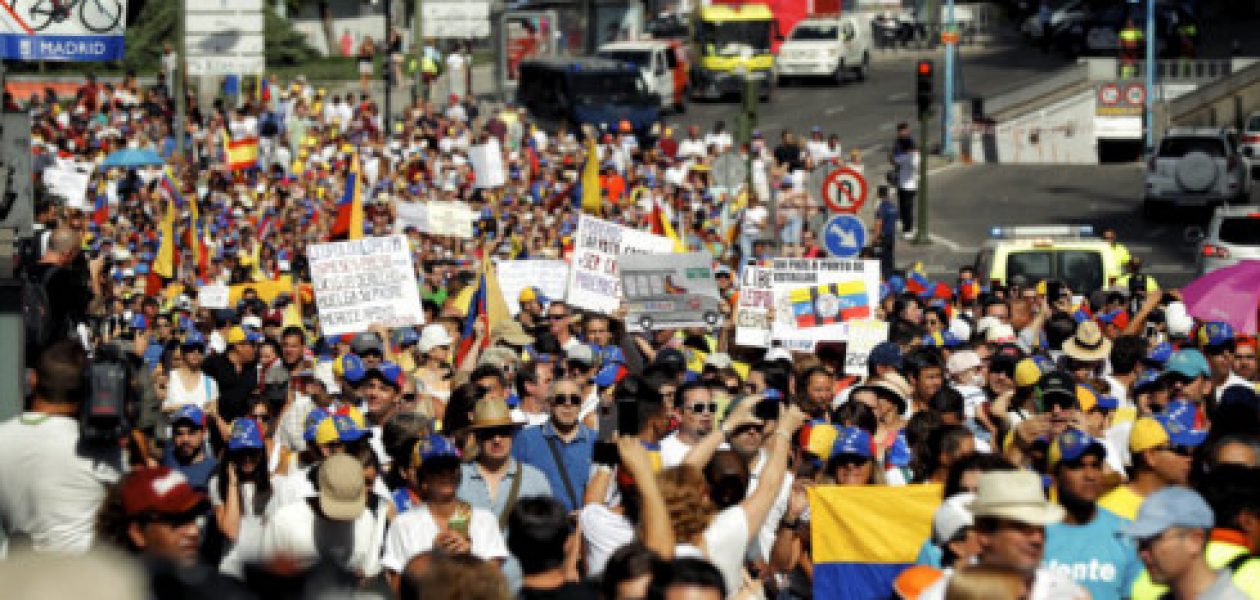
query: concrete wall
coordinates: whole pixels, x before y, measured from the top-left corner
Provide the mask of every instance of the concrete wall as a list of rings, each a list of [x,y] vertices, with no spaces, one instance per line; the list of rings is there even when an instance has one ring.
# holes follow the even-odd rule
[[[1098,156],[1094,128],[1094,102],[1092,90],[1072,96],[1023,115],[998,123],[987,130],[973,132],[970,137],[971,148],[979,151],[971,153],[974,161],[1013,164],[1097,164]]]
[[[1157,104],[1155,108],[1157,123],[1187,126],[1224,126],[1241,127],[1245,118],[1249,113],[1260,109],[1260,62],[1239,71],[1231,77],[1211,83],[1177,98],[1166,104]]]

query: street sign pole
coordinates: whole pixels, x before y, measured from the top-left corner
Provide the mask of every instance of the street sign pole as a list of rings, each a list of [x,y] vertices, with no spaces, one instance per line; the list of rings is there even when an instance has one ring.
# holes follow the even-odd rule
[[[923,113],[920,117],[920,135],[919,154],[920,158],[916,208],[916,235],[913,243],[919,245],[929,244],[930,239],[928,228],[928,161],[926,152],[929,129],[929,116]]]
[[[954,155],[952,128],[952,110],[954,103],[954,76],[955,64],[958,41],[958,34],[956,30],[955,9],[954,0],[947,0],[947,9],[945,31],[945,62],[944,85],[944,98],[942,104],[942,154],[947,158],[952,159]]]
[[[1152,104],[1152,96],[1154,91],[1155,75],[1155,56],[1156,38],[1154,4],[1154,0],[1146,0],[1146,57],[1145,74],[1146,92],[1144,102],[1145,143],[1144,156],[1151,156],[1154,150],[1154,126]]]
[[[176,112],[173,132],[176,137],[176,152],[184,161],[188,159],[187,147],[186,106],[187,87],[186,64],[186,0],[179,0],[176,33],[176,45],[177,57],[175,71],[172,75],[173,80],[166,83],[175,95],[175,106]]]
[[[426,99],[427,95],[424,85],[424,69],[425,39],[423,33],[423,0],[414,0],[413,29],[413,46],[415,71],[414,76],[414,91],[413,102]]]
[[[392,14],[393,0],[385,0],[384,33],[385,53],[382,71],[384,87],[384,95],[382,121],[382,128],[387,139],[392,134],[391,123],[391,103],[393,76],[392,45]]]

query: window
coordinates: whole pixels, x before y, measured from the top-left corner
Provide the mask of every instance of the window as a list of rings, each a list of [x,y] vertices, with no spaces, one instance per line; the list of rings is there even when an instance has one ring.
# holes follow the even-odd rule
[[[1245,130],[1249,132],[1253,132],[1260,131],[1260,116],[1253,116],[1248,119]]]
[[[670,48],[665,51],[666,63],[668,69],[672,70],[676,70],[678,67],[678,61],[675,48]]]
[[[1192,152],[1201,152],[1213,157],[1226,157],[1226,150],[1225,145],[1220,137],[1195,137],[1183,136],[1181,137],[1168,137],[1162,140],[1158,154],[1162,158],[1180,158]]]
[[[808,24],[800,24],[792,31],[790,39],[798,41],[832,41],[838,38],[837,34],[838,28],[835,24],[812,23]]]
[[[1260,246],[1260,219],[1244,218],[1226,218],[1222,220],[1218,233],[1218,237],[1223,243],[1239,245]]]
[[[1042,279],[1049,279],[1054,277],[1052,256],[1050,251],[1029,251],[1025,252],[1011,252],[1007,258],[1006,280],[1008,284],[1015,276],[1023,276],[1029,285],[1033,284]]]
[[[1077,250],[1056,251],[1058,278],[1076,292],[1083,293],[1101,289],[1104,283],[1103,278],[1104,272],[1101,253],[1097,252]]]

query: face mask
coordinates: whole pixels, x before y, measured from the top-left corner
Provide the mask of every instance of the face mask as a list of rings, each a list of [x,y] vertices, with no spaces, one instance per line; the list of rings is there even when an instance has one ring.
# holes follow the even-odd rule
[[[984,375],[978,372],[971,374],[969,384],[978,387],[983,387],[986,383]]]

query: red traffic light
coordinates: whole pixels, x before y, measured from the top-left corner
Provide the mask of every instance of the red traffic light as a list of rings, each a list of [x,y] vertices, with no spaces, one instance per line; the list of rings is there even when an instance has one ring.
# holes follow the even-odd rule
[[[923,76],[931,75],[933,71],[933,63],[930,61],[924,60],[917,63],[917,71],[919,75],[925,75]]]

